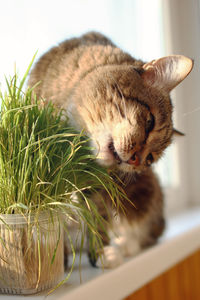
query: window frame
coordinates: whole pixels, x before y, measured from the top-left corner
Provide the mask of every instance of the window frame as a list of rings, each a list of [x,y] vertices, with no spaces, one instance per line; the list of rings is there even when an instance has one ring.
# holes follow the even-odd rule
[[[185,137],[176,138],[176,155],[179,173],[179,181],[178,186],[170,188],[170,190],[166,190],[166,196],[168,200],[168,209],[171,213],[181,209],[200,204],[200,185],[199,178],[200,162],[199,158],[200,150],[200,121],[198,120],[200,115],[200,106],[198,96],[200,93],[200,68],[197,63],[200,59],[200,0],[194,0],[188,1],[186,0],[171,0],[163,2],[164,32],[165,38],[165,48],[167,53],[172,54],[181,54],[190,57],[194,59],[194,68],[190,75],[186,78],[182,84],[176,88],[172,95],[174,106],[174,123],[176,128],[185,133]]]

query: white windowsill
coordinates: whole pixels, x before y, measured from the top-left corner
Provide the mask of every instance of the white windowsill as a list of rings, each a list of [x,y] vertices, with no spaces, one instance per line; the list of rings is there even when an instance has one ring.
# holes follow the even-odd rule
[[[78,266],[73,272],[68,282],[45,299],[50,300],[91,300],[100,300],[105,299],[119,300],[124,298],[151,280],[200,248],[200,207],[198,207],[187,211],[169,219],[167,229],[164,235],[157,245],[146,250],[137,256],[128,260],[121,266],[113,270],[107,270],[103,271],[99,269],[90,267],[86,257],[83,257],[82,262],[82,284],[80,284],[80,276]],[[11,300],[18,299],[22,299],[22,296],[0,295],[0,299]],[[44,299],[44,294],[39,294],[37,295],[27,296],[25,298],[39,300]]]

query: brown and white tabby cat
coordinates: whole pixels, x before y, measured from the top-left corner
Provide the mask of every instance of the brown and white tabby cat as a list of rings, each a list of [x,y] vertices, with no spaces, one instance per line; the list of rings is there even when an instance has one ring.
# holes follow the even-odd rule
[[[123,256],[134,255],[144,247],[154,244],[163,231],[164,227],[163,206],[163,195],[157,179],[151,168],[151,164],[160,158],[167,146],[171,143],[173,134],[172,113],[172,105],[169,95],[170,91],[188,75],[193,66],[192,59],[179,55],[169,56],[147,63],[135,59],[115,46],[109,39],[99,33],[91,32],[80,37],[65,41],[44,54],[36,64],[30,75],[29,86],[32,86],[41,81],[35,90],[37,95],[53,102],[58,106],[65,109],[71,123],[79,130],[85,129],[87,135],[91,138],[99,163],[115,170],[122,181],[125,192],[134,205],[123,199],[126,210],[126,217],[123,213],[117,220],[113,219],[112,226],[116,234],[109,238],[103,237],[104,246],[104,267],[113,267],[121,263]],[[94,200],[98,205],[98,197],[94,195]],[[98,265],[93,256],[92,263]],[[104,191],[102,192],[105,198],[109,198]]]

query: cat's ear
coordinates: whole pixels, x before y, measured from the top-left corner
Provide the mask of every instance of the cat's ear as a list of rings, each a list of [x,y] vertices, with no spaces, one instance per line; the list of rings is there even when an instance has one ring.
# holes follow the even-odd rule
[[[170,55],[172,56],[167,56],[143,65],[143,70],[142,77],[147,85],[153,86],[159,89],[169,92],[183,80],[189,74],[193,67],[193,60],[184,56],[178,55]]]

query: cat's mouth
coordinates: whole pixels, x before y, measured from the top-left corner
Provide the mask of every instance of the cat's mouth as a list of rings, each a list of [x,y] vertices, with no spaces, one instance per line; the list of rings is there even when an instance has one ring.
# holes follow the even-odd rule
[[[113,141],[109,143],[108,147],[113,156],[117,163],[117,164],[121,164],[122,162],[122,161],[117,152],[114,146],[114,145]]]

